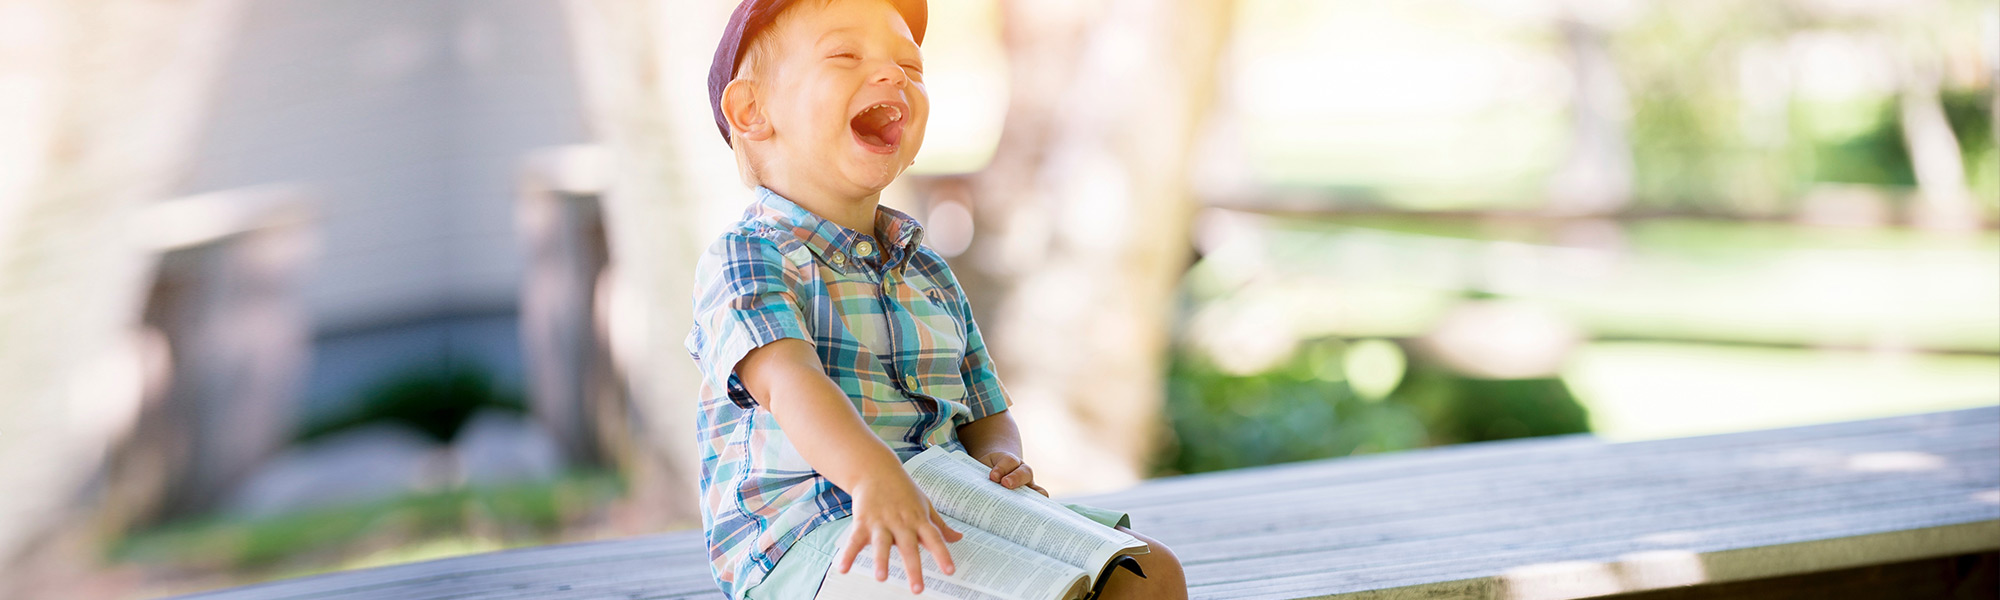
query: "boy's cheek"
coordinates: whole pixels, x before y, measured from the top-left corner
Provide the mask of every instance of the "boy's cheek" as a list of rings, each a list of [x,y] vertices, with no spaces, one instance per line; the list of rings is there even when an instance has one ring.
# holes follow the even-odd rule
[[[927,109],[905,124],[906,137],[904,144],[913,154],[921,145],[927,132]]]

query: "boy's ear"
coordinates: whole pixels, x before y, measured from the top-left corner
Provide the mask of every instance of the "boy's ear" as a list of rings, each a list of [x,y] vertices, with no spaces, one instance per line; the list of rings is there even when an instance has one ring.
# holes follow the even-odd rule
[[[724,116],[730,125],[732,140],[742,139],[761,141],[770,138],[772,134],[772,128],[757,97],[756,83],[748,79],[739,78],[731,81],[724,89],[721,104]]]

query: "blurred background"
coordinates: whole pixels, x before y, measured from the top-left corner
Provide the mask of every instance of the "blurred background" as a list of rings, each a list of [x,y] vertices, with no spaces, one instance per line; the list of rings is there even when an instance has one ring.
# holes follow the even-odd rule
[[[1616,441],[1714,433],[2000,404],[2000,156],[1994,82],[2000,70],[2000,5],[1978,0],[1089,0],[934,0],[924,51],[935,114],[915,169],[884,194],[884,203],[917,216],[971,293],[1042,484],[1060,495],[1108,491],[1154,477],[1507,438],[1588,433]],[[129,599],[495,549],[696,528],[693,416],[697,377],[685,350],[694,257],[749,201],[710,119],[703,77],[730,0],[0,0],[0,596]]]

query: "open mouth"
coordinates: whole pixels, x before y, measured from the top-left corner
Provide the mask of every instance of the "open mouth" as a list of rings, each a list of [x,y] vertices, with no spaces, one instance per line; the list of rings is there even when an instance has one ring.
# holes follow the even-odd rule
[[[880,153],[892,153],[898,148],[903,134],[903,120],[908,107],[900,102],[886,102],[876,104],[865,109],[850,119],[850,127],[856,140],[867,149]]]

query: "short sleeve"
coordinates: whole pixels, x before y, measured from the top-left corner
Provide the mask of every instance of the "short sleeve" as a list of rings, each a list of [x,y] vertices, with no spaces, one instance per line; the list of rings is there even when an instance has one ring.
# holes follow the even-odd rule
[[[971,411],[971,420],[976,420],[1007,410],[1009,404],[1006,393],[994,366],[979,326],[973,315],[969,301],[948,268],[940,270],[949,293],[964,324],[965,351],[961,363],[961,371],[966,391],[964,402]]]
[[[782,338],[812,339],[806,332],[797,294],[787,282],[785,262],[774,241],[730,232],[712,244],[697,263],[693,329],[686,345],[708,387],[722,391],[737,405],[748,410],[756,404],[735,374],[736,365],[749,351]]]

